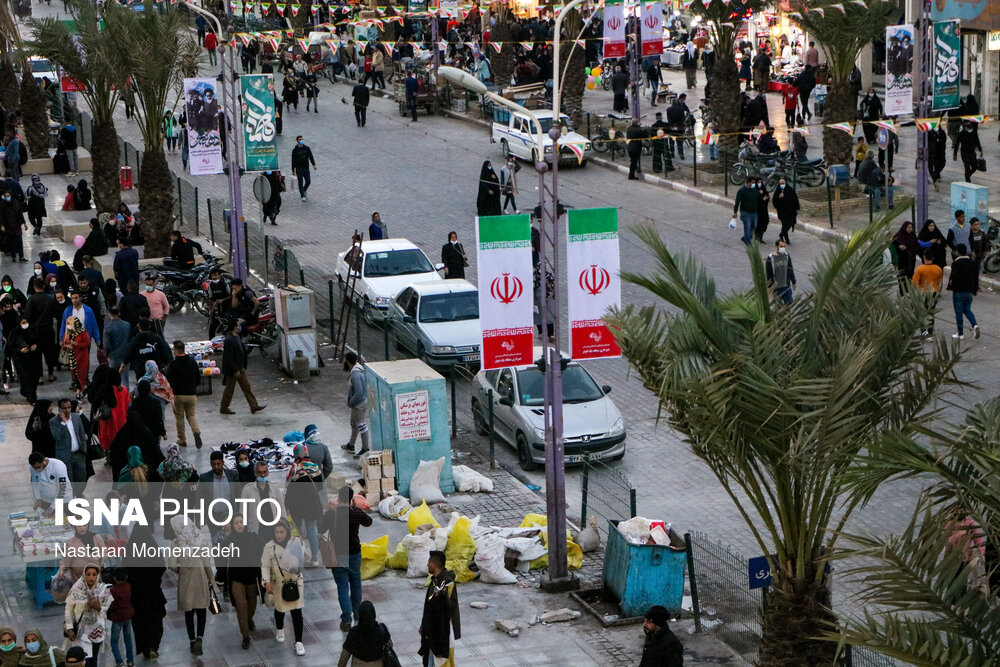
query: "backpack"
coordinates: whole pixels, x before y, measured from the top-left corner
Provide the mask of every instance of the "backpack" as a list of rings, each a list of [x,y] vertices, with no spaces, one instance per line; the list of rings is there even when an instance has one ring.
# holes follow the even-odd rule
[[[23,142],[19,142],[19,165],[23,166],[27,163],[28,159],[28,152],[26,147]]]

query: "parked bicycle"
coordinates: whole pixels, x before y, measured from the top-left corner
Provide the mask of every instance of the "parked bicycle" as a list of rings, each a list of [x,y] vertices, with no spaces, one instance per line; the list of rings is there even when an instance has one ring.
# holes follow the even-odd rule
[[[604,115],[600,113],[597,117],[597,123],[592,129],[590,139],[595,151],[603,154],[610,150],[612,159],[617,152],[625,153],[624,136],[631,118],[626,115],[610,114]],[[612,127],[613,121],[622,121],[617,125]]]

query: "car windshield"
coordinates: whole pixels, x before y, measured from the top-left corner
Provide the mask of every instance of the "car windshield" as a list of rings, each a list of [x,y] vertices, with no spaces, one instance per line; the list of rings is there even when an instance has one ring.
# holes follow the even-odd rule
[[[47,72],[52,71],[52,66],[49,60],[42,59],[29,61],[31,62],[31,68],[33,72]]]
[[[424,323],[443,322],[477,319],[479,315],[478,304],[478,293],[474,291],[461,292],[423,296],[420,300],[419,313],[419,320]]]
[[[540,120],[542,131],[542,133],[547,134],[552,127],[553,123],[553,119],[549,118],[543,118],[538,120]],[[562,114],[561,119],[562,124],[566,126],[568,132],[572,132],[573,128],[572,124],[568,116]]]
[[[564,404],[589,402],[599,399],[605,395],[588,373],[579,364],[570,364],[562,374]],[[536,367],[517,370],[518,386],[520,394],[520,404],[527,406],[543,406],[543,375]]]
[[[371,252],[367,254],[364,267],[364,277],[380,277],[427,273],[434,270],[429,261],[422,251],[418,249],[378,252]]]

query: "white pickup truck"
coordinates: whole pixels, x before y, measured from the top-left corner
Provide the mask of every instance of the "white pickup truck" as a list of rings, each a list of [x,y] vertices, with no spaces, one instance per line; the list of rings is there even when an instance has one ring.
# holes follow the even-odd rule
[[[505,158],[511,155],[526,161],[537,162],[537,147],[538,127],[527,114],[496,107],[492,127],[491,142],[500,144]],[[559,162],[579,163],[583,167],[594,152],[589,139],[573,131],[569,117],[563,114],[560,118],[560,123],[566,130],[559,142]],[[552,139],[547,135],[553,124],[553,114],[551,110],[539,110],[534,112],[541,124],[544,158],[546,162],[552,163]]]

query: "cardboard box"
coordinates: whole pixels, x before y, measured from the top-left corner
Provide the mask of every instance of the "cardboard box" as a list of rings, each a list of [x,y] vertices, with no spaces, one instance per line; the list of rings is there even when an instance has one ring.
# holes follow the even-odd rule
[[[381,463],[384,467],[386,465],[391,465],[394,463],[393,454],[393,450],[384,450],[380,451]]]
[[[381,469],[381,477],[395,480],[396,476],[396,466],[393,464],[389,465],[383,465]]]
[[[390,478],[383,478],[381,481],[381,489],[380,489],[383,494],[389,491],[395,491],[395,480]]]

